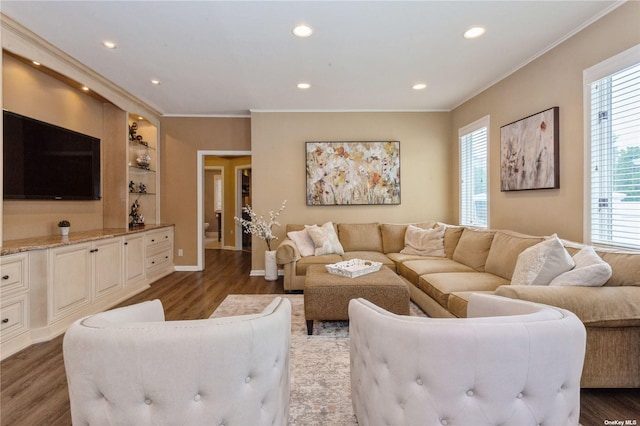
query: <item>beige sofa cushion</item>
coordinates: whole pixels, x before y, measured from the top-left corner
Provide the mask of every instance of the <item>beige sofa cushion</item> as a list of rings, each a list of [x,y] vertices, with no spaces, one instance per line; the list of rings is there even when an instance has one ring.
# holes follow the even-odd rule
[[[429,296],[435,300],[442,306],[448,308],[448,300],[451,293],[463,291],[493,291],[499,287],[510,282],[502,277],[483,272],[448,272],[446,273],[433,273],[420,276],[417,287],[423,291]]]
[[[467,318],[467,309],[468,301],[470,296],[475,293],[494,294],[494,291],[464,291],[460,292],[454,292],[449,295],[447,309],[454,315],[459,318]]]
[[[452,257],[453,260],[464,264],[473,268],[477,271],[481,272],[485,272],[485,264],[488,256],[492,241],[494,237],[495,231],[491,231],[477,230],[469,228],[465,228],[461,235]]]
[[[421,275],[439,272],[474,272],[476,271],[472,268],[447,258],[433,257],[435,258],[425,258],[418,260],[410,260],[399,264],[398,272],[416,286]]]
[[[531,236],[514,232],[500,230],[496,232],[491,244],[488,256],[485,265],[485,272],[492,273],[506,279],[511,280],[519,254],[526,249],[544,240],[542,237]]]
[[[360,251],[372,251],[383,252],[383,246],[379,223],[353,224],[345,224],[341,223],[337,225],[338,229],[338,235],[345,252]]]
[[[304,257],[299,259],[296,263],[296,275],[306,275],[307,267],[310,265],[318,264],[323,265],[335,263],[342,261],[342,256],[335,254],[327,254],[329,255],[312,256]]]
[[[405,234],[408,224],[392,224],[385,223],[380,224],[380,228],[384,253],[399,253],[404,248],[405,242]],[[428,229],[433,228],[436,222],[432,221],[426,221],[428,222],[415,223],[414,226],[424,229]]]
[[[574,312],[586,326],[599,327],[640,327],[640,287],[635,286],[615,287],[610,287],[546,286],[518,286],[506,285],[500,287],[495,291],[497,295],[540,303],[551,305]]]
[[[452,258],[460,238],[465,228],[461,226],[450,225],[438,222],[438,225],[446,225],[444,240],[445,252],[446,257],[450,259]]]

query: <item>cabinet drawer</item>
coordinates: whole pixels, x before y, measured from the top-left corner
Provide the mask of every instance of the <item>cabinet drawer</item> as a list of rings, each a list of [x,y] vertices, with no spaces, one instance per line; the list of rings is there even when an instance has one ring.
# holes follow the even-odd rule
[[[146,253],[146,257],[148,258],[153,257],[161,253],[168,252],[172,251],[171,250],[171,242],[169,241],[162,241],[162,242],[154,244],[150,246],[147,246]]]
[[[0,264],[1,275],[0,280],[0,291],[3,295],[15,291],[27,290],[29,288],[27,275],[28,271],[28,254],[24,253],[10,256],[2,256]]]
[[[171,256],[170,252],[165,251],[152,256],[147,257],[146,267],[149,269],[156,267],[160,265],[165,266],[171,261]]]
[[[172,228],[162,229],[163,230],[151,232],[145,235],[145,244],[148,249],[153,246],[164,242],[168,242],[170,244],[172,232]]]
[[[21,333],[27,331],[29,327],[28,320],[28,294],[22,294],[22,295],[3,300],[0,310],[1,332],[2,341]]]

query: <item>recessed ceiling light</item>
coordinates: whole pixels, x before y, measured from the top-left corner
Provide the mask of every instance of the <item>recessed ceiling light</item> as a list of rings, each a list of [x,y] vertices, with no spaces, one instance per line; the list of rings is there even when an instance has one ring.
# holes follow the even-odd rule
[[[428,86],[424,83],[420,83],[413,85],[412,89],[413,88],[415,90],[422,90],[426,88]]]
[[[313,31],[309,26],[303,24],[298,26],[294,27],[292,31],[295,36],[303,38],[308,37],[312,35]]]
[[[111,41],[104,41],[103,44],[106,48],[111,49],[115,49],[117,47],[115,43]]]
[[[152,78],[151,83],[155,85],[160,85],[160,81],[155,79],[153,79]]]
[[[34,60],[35,61],[32,61],[33,64],[37,66],[40,66],[41,64],[41,63]]]
[[[296,86],[300,89],[308,89],[312,86],[308,83],[300,83]]]
[[[469,39],[474,39],[479,37],[483,35],[486,31],[486,29],[482,27],[476,26],[478,27],[473,27],[467,30],[464,34],[464,38]]]
[[[86,86],[82,86],[82,90],[85,91],[89,91],[89,88]]]
[[[138,118],[139,120],[143,120],[145,119],[141,116],[139,116]]]

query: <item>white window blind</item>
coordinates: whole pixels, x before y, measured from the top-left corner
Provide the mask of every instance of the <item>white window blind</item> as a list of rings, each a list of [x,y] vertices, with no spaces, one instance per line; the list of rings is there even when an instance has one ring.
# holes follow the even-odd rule
[[[460,224],[481,227],[488,227],[488,144],[489,118],[485,117],[459,130],[460,152]]]
[[[589,196],[586,200],[588,204],[589,239],[591,243],[625,248],[640,249],[640,56],[635,56],[636,63],[630,66],[623,61],[613,61],[614,68],[620,68],[615,71],[588,82],[588,91],[587,116],[589,144],[588,168]]]

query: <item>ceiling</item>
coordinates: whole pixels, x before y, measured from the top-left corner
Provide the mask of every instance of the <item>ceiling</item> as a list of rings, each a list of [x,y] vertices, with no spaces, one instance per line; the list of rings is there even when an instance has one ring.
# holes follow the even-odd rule
[[[283,111],[448,111],[515,71],[620,4],[613,1],[194,1],[2,1],[2,12],[165,115],[245,115],[254,110]],[[472,41],[462,37],[463,32],[475,25],[486,27],[486,35]],[[292,28],[301,23],[309,25],[315,32],[308,38],[293,37]],[[116,42],[117,49],[107,49],[101,44],[106,40]],[[301,82],[311,83],[311,88],[302,91],[295,86]],[[412,90],[415,83],[427,83],[426,90]],[[160,85],[152,85],[151,79],[159,79]]]

